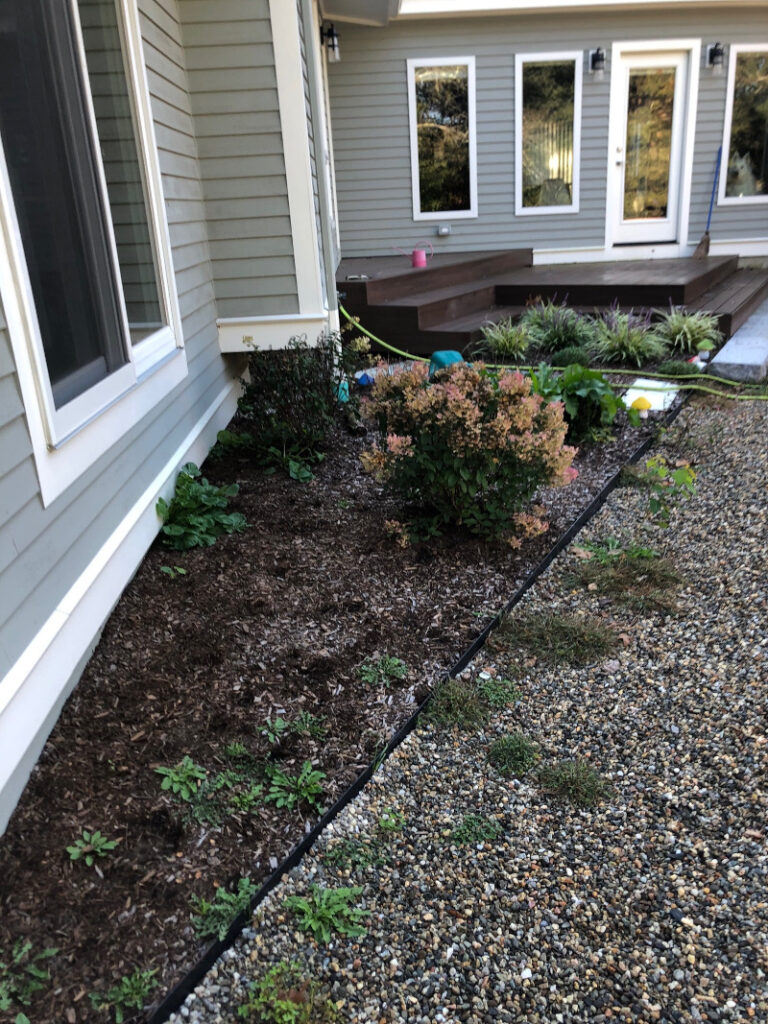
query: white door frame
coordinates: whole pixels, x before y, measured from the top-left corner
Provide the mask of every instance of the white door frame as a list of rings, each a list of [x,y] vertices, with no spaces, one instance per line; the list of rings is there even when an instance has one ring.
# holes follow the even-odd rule
[[[681,53],[687,56],[685,71],[686,79],[680,94],[684,106],[680,128],[680,139],[677,148],[679,173],[675,187],[677,201],[674,228],[675,244],[668,244],[664,237],[654,239],[654,227],[660,226],[658,221],[647,222],[634,231],[637,246],[649,247],[657,243],[664,246],[660,254],[666,256],[685,255],[689,249],[687,245],[701,46],[700,39],[672,39],[647,41],[615,42],[612,47],[608,159],[606,181],[606,250],[627,242],[632,245],[631,232],[621,229],[621,215],[623,208],[623,162],[625,142],[628,75],[628,66],[623,57],[633,58],[647,54],[649,61],[663,61],[666,55]]]

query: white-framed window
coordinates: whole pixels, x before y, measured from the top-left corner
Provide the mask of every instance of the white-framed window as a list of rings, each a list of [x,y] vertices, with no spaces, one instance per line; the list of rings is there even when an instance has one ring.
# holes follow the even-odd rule
[[[583,55],[581,51],[568,52],[517,54],[515,60],[515,210],[517,215],[576,213],[579,208],[579,180]]]
[[[0,34],[0,287],[46,505],[133,425],[186,374],[181,327],[135,0],[3,0]]]
[[[431,57],[407,60],[411,159],[414,220],[456,219],[477,217],[477,177],[475,89],[475,57]]]
[[[727,205],[765,204],[768,200],[768,42],[753,44],[736,44],[730,46],[726,105],[719,193],[719,203]]]

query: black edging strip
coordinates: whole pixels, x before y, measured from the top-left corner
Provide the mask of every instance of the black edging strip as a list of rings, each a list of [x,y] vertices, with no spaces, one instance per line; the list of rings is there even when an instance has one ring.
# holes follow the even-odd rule
[[[149,1018],[149,1024],[165,1024],[171,1014],[181,1007],[188,995],[195,989],[222,954],[231,947],[249,922],[255,909],[278,884],[287,873],[298,865],[326,827],[358,794],[381,764],[405,739],[413,730],[430,699],[429,695],[405,723],[396,731],[385,748],[343,793],[299,844],[294,847],[253,896],[248,910],[243,911],[233,922],[223,940],[213,942],[205,951],[200,959],[170,992]],[[602,507],[613,490],[619,485],[623,465],[608,481],[583,512],[559,538],[550,550],[528,575],[504,607],[486,626],[443,678],[453,677],[462,672],[484,646],[489,636],[555,559]],[[623,466],[636,464],[654,444],[656,437],[653,433],[631,455]],[[676,419],[688,396],[681,396],[681,400],[665,416],[662,426],[667,427]]]

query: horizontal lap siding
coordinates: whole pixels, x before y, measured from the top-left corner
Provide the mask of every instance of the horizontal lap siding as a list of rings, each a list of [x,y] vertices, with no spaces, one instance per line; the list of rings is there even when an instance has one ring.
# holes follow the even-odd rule
[[[329,66],[332,123],[343,256],[347,257],[392,253],[392,246],[410,247],[420,239],[435,237],[435,222],[413,220],[406,68],[407,58],[476,57],[477,100],[478,218],[465,220],[444,218],[453,227],[451,236],[434,240],[441,251],[524,246],[539,249],[602,247],[605,239],[605,195],[607,160],[610,65],[602,82],[585,72],[583,81],[580,208],[577,214],[514,216],[514,54],[605,48],[610,59],[611,42],[700,37],[704,46],[717,39],[725,43],[768,40],[768,13],[763,9],[723,4],[724,13],[698,10],[693,20],[690,12],[610,13],[577,16],[461,18],[399,21],[384,29],[347,25],[339,26],[342,61]],[[697,113],[690,237],[695,238],[703,231],[711,187],[713,162],[722,133],[726,80],[702,69]],[[713,239],[768,236],[768,208],[735,211],[720,207],[713,218]]]
[[[116,528],[231,376],[218,350],[215,306],[203,202],[176,0],[140,0],[141,23],[163,186],[167,201],[170,234],[188,363],[188,378],[49,507],[43,508],[6,337],[0,330],[0,409],[9,408],[4,396],[15,394],[10,416],[0,418],[0,675],[15,661],[99,549]]]
[[[268,0],[180,0],[196,135],[198,139],[203,195],[209,231],[214,287],[220,317],[252,316],[299,312]]]

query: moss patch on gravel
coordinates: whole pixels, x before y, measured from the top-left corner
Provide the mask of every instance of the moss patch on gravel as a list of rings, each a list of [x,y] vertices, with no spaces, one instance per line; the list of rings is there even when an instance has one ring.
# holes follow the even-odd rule
[[[556,764],[543,766],[538,773],[538,782],[544,791],[561,799],[565,799],[581,807],[591,807],[613,794],[613,787],[602,775],[587,762],[582,760],[562,761]]]
[[[539,758],[539,746],[519,731],[499,737],[493,742],[488,751],[488,758],[492,765],[505,777],[520,778],[526,774],[535,764]]]
[[[433,691],[432,698],[425,713],[426,720],[443,727],[457,727],[464,730],[476,729],[485,724],[488,717],[488,705],[476,687],[469,682],[453,678],[448,678],[438,683]]]
[[[600,660],[612,652],[616,645],[616,637],[612,630],[594,617],[547,611],[513,614],[507,617],[492,637],[492,646],[502,648],[517,647],[553,664],[565,663],[576,666],[583,666]]]
[[[675,594],[683,580],[672,563],[666,559],[655,557],[633,557],[630,552],[624,552],[606,561],[592,559],[581,563],[565,576],[565,584],[570,587],[583,587],[640,611],[675,611],[677,607]]]

